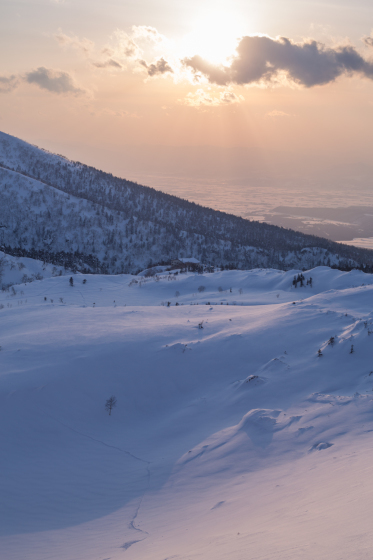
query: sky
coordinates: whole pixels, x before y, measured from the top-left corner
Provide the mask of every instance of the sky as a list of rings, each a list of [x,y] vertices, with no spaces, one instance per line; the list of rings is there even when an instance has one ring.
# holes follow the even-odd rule
[[[0,129],[42,147],[122,176],[152,183],[152,177],[231,178],[243,185],[246,181],[257,182],[270,175],[273,186],[277,175],[293,185],[305,174],[327,177],[335,188],[346,175],[346,164],[352,178],[360,172],[370,177],[373,131],[373,2],[366,0],[280,0],[179,1],[171,0],[0,0]]]

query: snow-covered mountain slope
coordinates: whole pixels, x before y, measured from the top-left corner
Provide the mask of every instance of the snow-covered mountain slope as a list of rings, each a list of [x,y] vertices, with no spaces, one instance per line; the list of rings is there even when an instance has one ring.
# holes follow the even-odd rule
[[[271,267],[285,269],[332,265],[342,266],[373,265],[373,251],[335,243],[327,240],[212,210],[111,175],[43,150],[0,132],[0,227],[0,243],[9,250],[22,247],[26,256],[39,256],[60,265],[61,259],[55,255],[62,251],[69,254],[69,259],[81,271],[88,262],[92,271],[116,273],[131,273],[143,269],[151,263],[159,263],[178,257],[195,257],[207,264],[224,265],[232,264],[239,268]]]
[[[21,247],[33,254],[31,250],[36,249],[45,253],[45,258],[57,262],[62,262],[67,258],[60,253],[73,254],[72,265],[76,264],[80,268],[90,268],[94,273],[93,254],[99,261],[99,267],[105,270],[112,269],[117,272],[123,272],[125,263],[130,261],[125,257],[120,260],[120,264],[116,268],[117,255],[123,255],[123,242],[128,241],[126,234],[128,221],[122,215],[86,200],[69,195],[62,191],[42,184],[38,181],[15,172],[0,168],[0,223],[3,227],[0,231],[0,240],[4,246]],[[143,253],[140,247],[137,261],[144,262]]]
[[[64,267],[56,266],[33,259],[27,258],[13,257],[0,251],[0,288],[5,291],[12,287],[14,285],[25,284],[36,280],[40,280],[47,278],[64,275],[68,273]]]
[[[0,548],[5,560],[104,560],[224,559],[295,560],[370,558],[371,543],[370,521],[373,511],[371,476],[373,415],[372,314],[373,277],[357,271],[346,273],[324,267],[305,272],[306,279],[312,276],[312,286],[292,287],[293,273],[274,270],[233,271],[202,275],[186,274],[147,279],[130,276],[73,275],[73,287],[65,275],[15,287],[16,294],[0,291],[0,413],[1,417]],[[112,394],[118,402],[109,417],[103,405]]]

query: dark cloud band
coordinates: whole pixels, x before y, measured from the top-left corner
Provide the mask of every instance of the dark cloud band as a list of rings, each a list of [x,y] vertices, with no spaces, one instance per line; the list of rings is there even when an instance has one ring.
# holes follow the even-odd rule
[[[231,60],[230,65],[224,66],[212,65],[198,55],[182,61],[184,65],[192,69],[196,76],[203,75],[211,82],[219,85],[238,84],[242,85],[260,82],[271,82],[283,71],[289,79],[298,84],[308,87],[330,83],[343,74],[358,73],[373,80],[373,63],[364,59],[353,46],[345,46],[334,48],[327,47],[323,44],[315,41],[309,41],[298,44],[287,38],[273,39],[263,36],[246,36],[241,39],[237,48],[237,53]]]

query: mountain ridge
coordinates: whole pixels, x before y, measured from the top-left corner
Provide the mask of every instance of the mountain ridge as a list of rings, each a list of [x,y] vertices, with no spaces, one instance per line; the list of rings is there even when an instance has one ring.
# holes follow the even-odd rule
[[[259,267],[279,268],[284,270],[325,265],[343,268],[373,265],[373,251],[344,245],[279,227],[249,220],[223,212],[214,210],[110,174],[39,148],[0,131],[0,224],[5,227],[1,228],[0,243],[3,249],[23,251],[24,257],[43,252],[45,260],[52,259],[54,254],[63,252],[68,255],[69,266],[78,269],[89,269],[93,272],[118,273],[133,273],[153,264],[179,257],[193,256],[210,265],[247,269]],[[97,266],[91,266],[94,259]]]

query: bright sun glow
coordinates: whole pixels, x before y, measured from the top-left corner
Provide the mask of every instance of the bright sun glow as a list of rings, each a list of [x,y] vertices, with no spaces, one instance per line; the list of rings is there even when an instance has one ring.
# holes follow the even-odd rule
[[[183,38],[182,45],[182,49],[184,56],[188,56],[199,55],[203,58],[215,64],[223,63],[228,57],[234,53],[239,37],[243,35],[243,27],[238,17],[226,12],[213,12],[200,19],[196,23],[193,27],[193,31]]]

